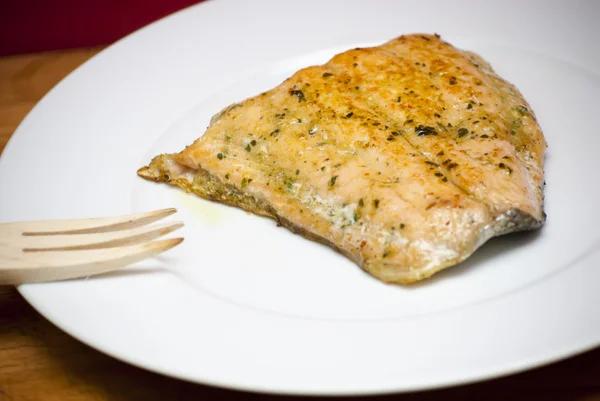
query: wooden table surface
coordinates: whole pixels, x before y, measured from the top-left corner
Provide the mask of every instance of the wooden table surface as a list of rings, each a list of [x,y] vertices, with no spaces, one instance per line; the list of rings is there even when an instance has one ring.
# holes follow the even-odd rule
[[[236,392],[179,381],[142,370],[113,359],[77,341],[58,329],[32,309],[13,287],[0,287],[0,401],[37,400],[51,401],[116,400],[135,400],[152,401],[217,399],[240,400],[273,399],[292,400],[298,397],[282,397]],[[600,401],[600,348],[582,355],[551,365],[520,374],[476,384],[426,392],[376,397],[371,399],[424,400],[559,400]],[[16,56],[0,59],[0,154],[19,123],[43,95],[75,68],[100,50],[96,48],[62,52]]]

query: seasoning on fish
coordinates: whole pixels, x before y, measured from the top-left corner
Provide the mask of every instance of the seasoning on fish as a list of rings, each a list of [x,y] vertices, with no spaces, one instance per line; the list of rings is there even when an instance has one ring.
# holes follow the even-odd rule
[[[159,155],[137,172],[141,177],[178,186],[201,197],[243,208],[257,214],[271,217],[294,232],[337,249],[369,273],[385,282],[412,283],[463,261],[491,237],[517,231],[538,229],[545,221],[543,202],[545,140],[533,111],[516,87],[497,75],[487,62],[472,52],[459,50],[436,35],[403,35],[376,47],[352,49],[337,55],[324,65],[303,68],[274,89],[225,108],[213,117],[205,133],[180,153]]]

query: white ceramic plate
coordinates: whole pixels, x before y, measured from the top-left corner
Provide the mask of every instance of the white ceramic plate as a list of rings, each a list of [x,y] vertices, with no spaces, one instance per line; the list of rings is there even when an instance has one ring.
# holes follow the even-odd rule
[[[599,2],[339,1],[252,1],[214,1],[185,10],[139,31],[99,54],[64,80],[40,102],[20,126],[0,159],[0,221],[111,215],[164,207],[177,207],[186,225],[183,231],[186,241],[166,255],[105,276],[84,280],[19,287],[26,299],[53,323],[80,340],[108,354],[141,367],[188,380],[240,389],[300,394],[357,394],[415,390],[465,383],[519,371],[581,352],[600,344],[600,283],[598,162],[600,102]],[[405,32],[436,32],[455,45],[481,53],[501,75],[517,85],[534,108],[549,143],[547,166],[547,223],[542,231],[494,239],[465,263],[411,288],[381,284],[334,251],[296,236],[264,219],[138,179],[135,171],[157,153],[178,150],[201,134],[212,115],[228,104],[272,87],[301,67],[325,61],[336,52],[353,47],[380,43]]]

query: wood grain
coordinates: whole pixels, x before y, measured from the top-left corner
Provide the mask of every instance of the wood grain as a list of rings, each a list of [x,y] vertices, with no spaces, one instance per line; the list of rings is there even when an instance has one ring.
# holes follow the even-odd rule
[[[298,400],[300,397],[284,397],[237,392],[184,382],[145,371],[118,361],[98,352],[74,339],[55,327],[30,307],[13,287],[0,287],[0,401],[69,401],[98,400],[149,401],[222,399],[227,400]],[[442,390],[368,398],[375,400],[402,400],[417,401],[440,400],[521,400],[600,401],[600,348],[582,355],[532,371],[500,379]],[[20,122],[43,95],[72,70],[96,53],[100,49],[82,49],[75,51],[28,55],[0,59],[0,153]]]

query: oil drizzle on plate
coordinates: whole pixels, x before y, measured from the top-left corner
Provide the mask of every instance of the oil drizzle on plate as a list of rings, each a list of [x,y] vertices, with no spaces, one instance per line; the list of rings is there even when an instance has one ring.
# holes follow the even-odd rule
[[[203,223],[207,223],[213,225],[219,224],[223,221],[224,217],[223,205],[203,199],[192,193],[188,193],[181,191],[176,191],[175,195],[177,204],[181,206],[181,208],[186,210],[198,218],[202,220]]]

